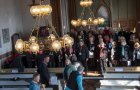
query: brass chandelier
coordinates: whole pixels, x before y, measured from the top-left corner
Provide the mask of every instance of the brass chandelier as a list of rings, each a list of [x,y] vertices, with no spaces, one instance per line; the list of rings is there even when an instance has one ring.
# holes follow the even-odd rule
[[[31,12],[32,16],[35,16],[36,18],[36,20],[28,41],[24,41],[21,39],[19,39],[16,41],[15,48],[19,53],[22,53],[23,51],[27,52],[25,51],[32,51],[30,52],[36,53],[40,50],[48,50],[48,49],[52,51],[58,51],[63,47],[65,47],[65,45],[70,46],[72,46],[74,42],[73,38],[72,38],[68,35],[67,34],[62,37],[59,37],[59,36],[56,31],[54,27],[50,22],[48,19],[48,15],[50,15],[52,11],[52,7],[49,5],[41,4],[45,1],[40,0],[40,4],[39,5],[35,5],[30,8],[30,14]],[[39,37],[39,33],[40,23],[43,20],[45,20],[46,27],[47,25],[48,24],[50,28],[49,30],[53,32],[53,34],[51,34],[47,37],[43,38]],[[32,34],[36,31],[36,35]]]
[[[71,20],[71,24],[75,27],[82,26],[93,25],[97,26],[95,25],[103,24],[105,21],[105,19],[101,17],[95,18],[94,14],[90,7],[92,6],[93,2],[92,0],[81,0],[80,3],[80,5],[83,9],[80,16],[77,20]],[[90,12],[89,13],[90,17],[87,19],[84,18],[86,9]]]

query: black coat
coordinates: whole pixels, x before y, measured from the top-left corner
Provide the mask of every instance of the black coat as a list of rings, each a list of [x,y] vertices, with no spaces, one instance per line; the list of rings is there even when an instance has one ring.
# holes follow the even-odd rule
[[[131,59],[131,54],[132,54],[130,50],[130,47],[127,45],[124,46],[124,53],[125,52],[123,57],[122,52],[122,48],[123,46],[121,45],[117,47],[116,52],[117,56],[116,54],[116,59],[119,60],[126,59],[127,60]]]
[[[45,56],[45,54],[37,54],[36,61],[37,59],[37,67],[39,68],[43,61]]]
[[[97,48],[95,44],[88,44],[88,50],[93,53],[93,57],[95,58],[95,52]]]
[[[89,56],[89,52],[87,47],[86,46],[82,46],[82,48],[79,46],[77,49],[77,53],[76,51],[78,60],[83,61],[81,60],[86,60]],[[80,53],[81,53],[81,54],[80,55]]]
[[[47,65],[45,62],[42,62],[41,66],[40,67],[40,73],[41,83],[47,85],[49,85],[50,75]]]

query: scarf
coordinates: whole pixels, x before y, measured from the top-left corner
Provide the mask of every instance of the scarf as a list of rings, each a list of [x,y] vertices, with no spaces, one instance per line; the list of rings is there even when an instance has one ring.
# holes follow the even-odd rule
[[[125,56],[125,49],[123,45],[122,48],[122,56]]]

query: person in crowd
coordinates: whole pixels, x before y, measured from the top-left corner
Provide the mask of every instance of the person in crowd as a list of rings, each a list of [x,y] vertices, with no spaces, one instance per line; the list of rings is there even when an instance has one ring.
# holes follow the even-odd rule
[[[122,36],[118,36],[117,43],[116,41],[117,46],[120,46],[121,44]],[[124,37],[123,36],[123,38],[124,38]]]
[[[112,66],[111,59],[111,54],[114,54],[112,53],[111,53],[113,41],[113,38],[110,38],[107,34],[105,37],[105,42],[106,46],[105,44],[107,51],[107,60],[108,58],[107,63],[108,67],[111,67]]]
[[[127,65],[128,63],[129,62],[130,62],[131,57],[131,53],[130,48],[127,44],[125,38],[126,37],[122,37],[121,41],[121,45],[118,46],[117,51],[117,66],[129,66]]]
[[[134,47],[133,56],[134,66],[140,66],[140,45],[137,41],[137,43],[135,43]]]
[[[105,72],[105,68],[107,65],[107,60],[106,62],[107,58],[107,49],[104,42],[103,43],[103,38],[100,38],[99,41],[99,43],[97,47],[97,54],[96,52],[97,56],[98,65],[98,69],[101,73]]]
[[[124,28],[120,28],[122,29],[118,32],[118,36],[122,36],[125,37],[126,35],[126,30],[125,32]]]
[[[32,57],[32,52],[30,51],[28,51],[25,53],[27,62],[28,66],[27,64],[28,68],[32,68],[33,66],[32,61],[33,55]]]
[[[36,58],[37,64],[38,72],[39,74],[39,69],[41,64],[43,61],[45,54],[41,49],[37,54]]]
[[[59,53],[59,58],[58,56],[59,60],[59,67],[64,67],[65,65],[65,61],[67,57],[66,56],[66,48],[64,47],[61,49],[60,50],[58,53]]]
[[[48,65],[50,58],[47,54],[44,58],[44,59],[39,69],[40,73],[41,81],[42,84],[46,85],[46,87],[48,87],[50,82],[50,74],[48,69]]]
[[[73,64],[69,65],[67,72],[68,72],[67,75],[68,79],[69,77],[71,73],[71,72],[76,71],[79,66],[80,66],[82,65],[78,62],[74,62]]]
[[[78,67],[81,65],[75,62],[74,65],[70,63],[72,62],[68,59],[66,59],[65,63],[66,65],[64,69],[63,75],[64,79],[64,87],[66,87],[67,82],[71,73],[72,72],[77,70],[77,66]]]
[[[65,56],[65,58],[68,58],[72,61],[70,62],[74,62],[72,60],[72,56],[74,51],[72,47],[72,46],[66,44],[66,46],[64,50]]]
[[[84,67],[80,66],[77,68],[77,71],[73,71],[70,75],[69,79],[67,83],[67,85],[65,89],[66,90],[84,90],[83,87],[82,82],[83,78],[82,74],[84,69]]]
[[[64,74],[63,78],[64,76],[64,82],[67,83],[69,76],[72,71],[76,70],[74,66],[72,65],[70,60],[68,59],[65,60],[65,65],[66,65],[64,69],[63,76]]]
[[[54,68],[56,63],[54,57],[54,53],[55,51],[50,50],[49,52],[50,60],[51,60],[49,64],[50,67]]]
[[[32,75],[34,76],[33,77],[31,83],[30,81],[29,90],[44,90],[46,89],[44,88],[41,89],[40,86],[39,81],[40,83],[40,74],[36,73]]]
[[[77,39],[77,33],[75,29],[74,28],[70,30],[70,34],[69,34],[74,40],[75,42]]]
[[[116,66],[116,61],[115,63],[116,55],[116,42],[114,41],[113,40],[111,37],[110,41],[112,45],[111,52],[110,50],[111,53],[109,57],[110,57],[111,61],[110,65],[109,66],[111,67]]]
[[[131,34],[130,36],[130,40],[129,40],[128,44],[130,47],[131,52],[135,51],[134,50],[134,46],[136,38],[135,39],[135,34]]]
[[[79,62],[75,62],[72,64],[71,64],[69,59],[67,59],[66,62],[66,66],[64,70],[64,86],[65,88],[70,75],[73,71],[77,71],[77,69],[81,64]]]
[[[84,65],[85,71],[86,73],[88,69],[87,64],[89,53],[87,46],[85,45],[83,40],[80,40],[79,45],[76,52],[77,53],[77,57],[79,62],[82,63],[83,67]]]
[[[61,61],[60,56],[60,52],[54,52],[53,55],[55,63],[55,67],[60,67],[60,61],[61,63],[60,59]],[[61,55],[62,55],[62,54],[61,53]]]
[[[102,32],[106,35],[110,35],[110,32],[109,27],[105,27],[104,31]]]
[[[91,70],[95,70],[95,69],[97,65],[97,61],[95,59],[95,54],[96,44],[94,43],[95,37],[94,36],[90,36],[89,39],[88,47],[89,53],[88,66],[89,69]]]

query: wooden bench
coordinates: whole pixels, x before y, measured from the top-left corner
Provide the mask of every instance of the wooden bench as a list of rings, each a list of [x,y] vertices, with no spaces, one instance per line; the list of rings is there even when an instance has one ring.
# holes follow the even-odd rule
[[[13,88],[16,88],[16,90],[20,90],[20,89],[17,88],[23,88],[21,90],[24,90],[24,89],[26,90],[25,88],[29,87],[29,85],[30,83],[23,80],[19,80],[19,81],[0,81],[0,86],[1,87],[0,90],[15,90]],[[52,90],[62,90],[62,86],[60,82],[60,80],[57,80],[56,83],[53,84],[50,86],[51,89],[49,89],[50,90],[52,89]],[[10,88],[12,88],[10,89]],[[48,87],[49,88],[49,87]],[[7,88],[7,89],[6,89]],[[48,90],[48,89],[47,90]]]
[[[34,74],[0,74],[0,79],[11,79],[15,78],[26,79],[31,79],[33,75]]]
[[[64,69],[65,68],[48,68],[50,73],[61,74],[63,73]],[[20,73],[27,74],[32,74],[38,71],[37,70],[36,68],[26,68],[25,67],[24,72],[20,72]],[[1,72],[0,73],[7,74],[5,73],[9,74],[14,73],[18,73],[18,70],[16,69],[1,69]],[[16,72],[16,70],[17,70],[17,71]]]
[[[133,73],[129,72],[131,73],[125,73],[127,72],[123,73],[104,73],[103,76],[104,74],[104,79],[102,80],[100,80],[100,84],[101,84],[100,88],[97,88],[97,90],[138,90],[135,88],[140,86],[139,81],[139,77],[140,73],[137,72]]]

